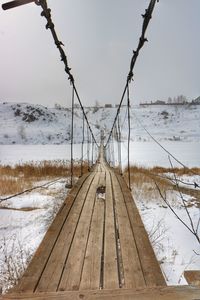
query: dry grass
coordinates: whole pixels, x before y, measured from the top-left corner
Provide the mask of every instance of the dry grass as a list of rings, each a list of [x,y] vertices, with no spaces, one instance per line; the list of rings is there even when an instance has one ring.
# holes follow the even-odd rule
[[[36,164],[32,163],[21,165],[17,165],[13,167],[9,166],[1,166],[0,168],[2,176],[3,175],[16,177],[33,178],[41,180],[39,179],[46,177],[52,178],[60,176],[69,176],[70,172],[70,165],[65,163],[64,161],[53,161],[55,162],[48,161],[44,161]],[[80,164],[76,163],[74,165],[74,174],[75,176],[79,176],[80,172]],[[84,164],[84,173],[87,169],[87,166],[88,165]]]
[[[164,193],[167,191],[177,190],[177,188],[173,182],[165,178],[167,173],[173,173],[179,176],[183,175],[192,176],[195,174],[200,174],[200,168],[185,169],[183,168],[175,168],[173,169],[160,167],[148,168],[133,166],[130,168],[131,172],[131,182],[133,189],[139,190],[142,196],[150,198],[160,198],[155,183],[158,185],[162,193]],[[186,194],[190,195],[199,200],[199,190],[194,190],[189,187],[185,187],[179,186],[179,191]],[[127,168],[124,172],[124,177],[127,183],[128,181],[128,173]]]
[[[156,167],[151,168],[147,168],[135,166],[133,166],[130,168],[131,176],[131,182],[139,181],[145,179],[145,181],[151,181],[156,178],[157,178],[156,181],[160,180],[166,182],[167,180],[162,178],[158,178],[159,175],[165,175],[166,173],[170,173],[175,174],[178,176],[186,175],[189,176],[193,176],[194,174],[199,175],[200,175],[200,168],[193,168],[189,169],[181,168],[165,168],[156,166]],[[126,169],[125,168],[124,175],[127,180],[128,173],[128,170]]]
[[[0,178],[0,194],[3,195],[15,194],[20,192],[24,189],[23,188],[27,189],[32,187],[31,182],[27,180],[25,183],[25,180],[20,178],[15,178],[17,179],[2,177],[4,178]]]
[[[193,174],[200,175],[200,168],[194,167],[196,168],[166,168],[155,166],[157,167],[155,167],[151,169],[150,168],[150,172],[158,174],[169,173],[167,172],[172,173],[173,173],[179,176],[185,175],[190,176],[195,175]]]
[[[21,165],[17,165],[13,167],[9,166],[0,166],[0,195],[9,195],[19,193],[26,189],[32,188],[34,184],[42,180],[53,180],[59,177],[66,177],[70,176],[71,168],[69,164],[63,161],[53,161],[55,162],[48,161],[44,161],[36,164],[32,163]],[[75,177],[79,177],[81,172],[81,167],[79,163],[74,163],[73,173]],[[88,172],[88,168],[87,164],[83,164],[83,173]]]
[[[153,186],[153,189],[155,189],[154,186],[155,186],[154,182],[156,181],[163,189],[169,188],[172,184],[167,180],[159,177],[157,175],[161,173],[155,171],[157,170],[154,169],[150,169],[142,167],[133,166],[130,168],[131,176],[131,183],[139,188],[144,185],[148,186],[148,190],[151,190],[151,186]],[[124,177],[127,182],[128,180],[128,173],[127,168],[124,172]]]
[[[130,169],[131,173],[131,184],[138,189],[143,189],[143,192],[148,193],[153,192],[151,193],[157,194],[156,188],[155,185],[155,181],[158,185],[162,192],[164,191],[176,189],[173,183],[169,180],[161,177],[165,177],[165,174],[168,173],[176,174],[178,176],[184,175],[191,176],[195,174],[200,174],[200,168],[193,168],[189,169],[181,168],[172,168],[174,169],[160,167],[148,168],[140,167],[136,166],[132,166]],[[126,168],[124,172],[124,177],[127,182],[128,182],[128,172]],[[184,189],[181,186],[180,190]]]

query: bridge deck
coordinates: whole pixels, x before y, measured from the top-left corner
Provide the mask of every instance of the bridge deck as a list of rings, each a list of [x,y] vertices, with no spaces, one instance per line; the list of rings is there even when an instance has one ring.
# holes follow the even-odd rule
[[[73,291],[81,291],[88,295],[93,291],[113,291],[121,294],[124,289],[126,295],[127,290],[145,289],[149,287],[165,287],[166,284],[150,243],[139,214],[130,192],[122,177],[107,166],[102,157],[92,172],[83,176],[69,194],[35,254],[30,264],[18,285],[7,295],[5,299],[13,299],[14,295],[26,298],[25,294],[37,297],[47,294],[54,295],[63,291],[69,295]],[[103,190],[102,186],[105,187],[105,195]]]

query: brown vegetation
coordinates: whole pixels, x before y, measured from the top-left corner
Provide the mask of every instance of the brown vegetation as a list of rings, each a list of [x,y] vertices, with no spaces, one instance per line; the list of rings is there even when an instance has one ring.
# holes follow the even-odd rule
[[[190,176],[195,175],[193,174],[200,175],[200,168],[194,167],[196,168],[166,168],[155,166],[157,167],[155,167],[151,169],[148,170],[152,173],[160,174],[167,173],[173,173],[179,176],[185,175]]]
[[[134,186],[141,188],[142,185],[143,189],[145,184],[146,184],[146,191],[156,190],[155,183],[156,182],[159,186],[162,192],[163,191],[164,191],[172,189],[176,189],[175,185],[166,174],[169,173],[174,174],[177,176],[187,175],[188,176],[192,176],[195,174],[200,175],[200,168],[193,168],[189,169],[183,168],[169,168],[159,167],[147,168],[135,166],[130,167],[131,180],[131,184]],[[183,188],[185,187],[180,187],[180,190],[182,190],[193,195],[194,191],[187,187]],[[126,168],[124,172],[124,177],[127,182],[128,182],[128,171]]]
[[[139,187],[141,185],[148,184],[148,186],[153,185],[154,181],[158,182],[159,180],[159,184],[164,185],[164,187],[169,186],[172,184],[167,180],[163,178],[158,177],[157,175],[161,173],[158,172],[158,169],[152,168],[154,169],[150,169],[142,167],[132,166],[130,169],[131,183]],[[127,182],[128,173],[127,168],[124,172],[124,176]],[[164,173],[164,169],[162,168],[163,169],[163,173]]]
[[[13,167],[9,166],[0,166],[0,195],[8,195],[22,192],[23,190],[32,188],[35,183],[42,180],[53,180],[59,177],[70,177],[71,168],[69,164],[62,161],[44,161],[36,164],[32,163],[21,165],[17,165]],[[81,165],[78,163],[74,163],[73,173],[75,177],[79,177],[81,173]],[[89,170],[87,164],[83,164],[83,173],[85,173]]]

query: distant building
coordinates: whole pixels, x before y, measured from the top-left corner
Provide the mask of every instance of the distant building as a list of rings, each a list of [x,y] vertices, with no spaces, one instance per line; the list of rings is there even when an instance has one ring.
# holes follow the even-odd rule
[[[166,102],[161,100],[158,100],[154,102],[152,101],[148,103],[149,102],[141,103],[140,102],[140,106],[144,106],[157,105],[166,105]]]
[[[112,108],[112,104],[105,104],[105,108]]]
[[[151,104],[161,105],[165,105],[166,104],[165,101],[159,100],[158,100],[155,102]]]

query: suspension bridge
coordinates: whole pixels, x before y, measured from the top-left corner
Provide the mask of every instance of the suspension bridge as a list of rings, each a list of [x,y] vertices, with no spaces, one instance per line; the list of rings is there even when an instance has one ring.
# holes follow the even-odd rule
[[[50,29],[55,44],[59,52],[72,88],[71,151],[71,180],[70,184],[72,188],[31,261],[27,269],[18,284],[6,294],[1,299],[127,299],[143,300],[148,299],[192,299],[200,299],[199,273],[193,272],[186,273],[187,282],[194,285],[182,286],[167,286],[163,275],[153,250],[139,213],[131,193],[130,170],[130,107],[129,86],[133,77],[133,70],[140,51],[147,40],[145,34],[157,0],[151,0],[143,16],[142,33],[137,48],[133,53],[129,70],[125,85],[113,124],[106,141],[101,136],[101,143],[98,144],[86,114],[76,87],[74,78],[68,65],[67,57],[63,49],[63,44],[58,38],[46,0],[19,0],[3,4],[3,9],[9,9],[21,5],[34,2],[43,9],[41,15],[47,19],[46,29]],[[74,161],[73,154],[74,102],[76,96],[83,114],[83,123],[81,167],[81,176],[77,183],[73,184],[73,167]],[[119,114],[125,97],[127,95],[128,153],[128,185],[122,176],[121,152],[120,145],[121,139]],[[82,169],[84,158],[84,146],[86,139],[92,147],[87,149],[89,172],[83,175]],[[118,142],[118,169],[112,168],[114,150],[112,141],[115,137]],[[88,157],[92,157],[90,166]],[[97,160],[94,153],[98,154]]]
[[[72,189],[59,211],[18,285],[2,298],[5,299],[196,299],[200,289],[189,287],[167,287],[158,262],[154,253],[138,211],[128,187],[121,175],[108,166],[104,158],[103,145],[100,150],[100,155],[97,163],[90,172],[82,176]]]

